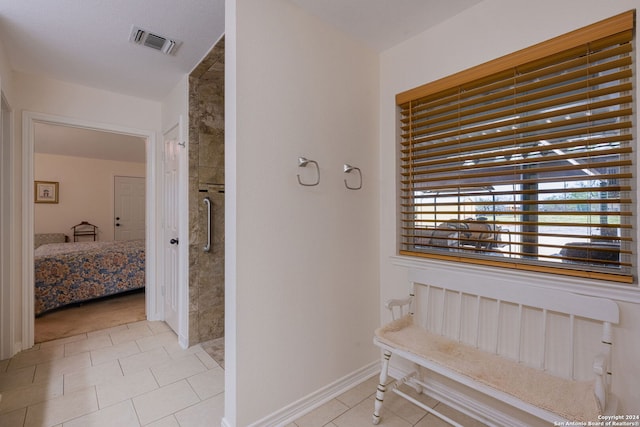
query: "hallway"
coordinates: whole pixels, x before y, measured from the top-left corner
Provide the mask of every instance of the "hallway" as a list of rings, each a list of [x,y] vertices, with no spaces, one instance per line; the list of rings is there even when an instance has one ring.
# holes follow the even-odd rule
[[[7,360],[0,361],[0,427],[218,427],[224,412],[224,339],[217,339],[201,343],[185,350],[179,347],[175,333],[163,322],[142,321],[42,343]],[[377,380],[376,376],[356,386],[284,427],[370,427]],[[385,411],[380,426],[414,427],[444,427],[445,423],[392,393],[388,393],[385,402]],[[413,394],[414,396],[466,426],[479,427],[483,425],[431,399]]]

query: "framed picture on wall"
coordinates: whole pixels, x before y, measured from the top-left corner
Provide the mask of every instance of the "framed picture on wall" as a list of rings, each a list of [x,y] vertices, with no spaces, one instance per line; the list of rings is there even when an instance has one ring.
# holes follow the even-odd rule
[[[35,181],[34,184],[35,203],[59,203],[59,182],[41,181]]]

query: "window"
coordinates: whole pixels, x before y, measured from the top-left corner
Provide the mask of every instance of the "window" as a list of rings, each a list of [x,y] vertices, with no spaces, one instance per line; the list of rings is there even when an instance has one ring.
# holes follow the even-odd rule
[[[400,113],[400,254],[589,277],[631,283],[633,275],[632,189],[635,185],[633,170],[633,32],[634,10],[490,62],[397,95],[396,100]]]

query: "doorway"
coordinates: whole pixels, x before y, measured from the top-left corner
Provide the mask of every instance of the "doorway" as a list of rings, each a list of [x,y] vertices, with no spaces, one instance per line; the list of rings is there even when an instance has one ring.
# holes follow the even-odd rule
[[[37,182],[54,182],[57,189],[55,203],[38,203],[34,204],[35,292],[37,316],[34,325],[34,343],[52,340],[101,329],[105,326],[116,326],[146,319],[144,309],[144,274],[145,266],[143,242],[145,234],[145,142],[143,138],[107,132],[41,123],[35,123],[34,150],[34,177]],[[104,263],[105,251],[127,257],[129,269],[135,267],[136,273],[124,283],[121,268]],[[68,272],[60,276],[50,276],[47,271],[51,265],[65,265]],[[133,299],[125,289],[141,289]],[[114,247],[113,240],[128,240]],[[100,287],[88,291],[94,283],[101,283]],[[120,220],[114,220],[114,211],[120,216]],[[84,293],[73,289],[88,289]],[[82,307],[77,306],[81,299]]]
[[[89,130],[108,132],[138,137],[145,139],[146,181],[146,223],[148,227],[145,246],[147,269],[145,284],[146,293],[145,298],[145,309],[148,320],[161,320],[162,312],[158,308],[158,293],[156,289],[156,242],[154,230],[156,222],[156,212],[152,207],[156,204],[157,185],[153,175],[156,169],[156,163],[157,151],[155,145],[155,133],[151,131],[122,127],[76,119],[31,112],[23,112],[23,168],[22,179],[24,184],[23,213],[23,275],[22,298],[25,302],[22,314],[22,338],[23,348],[30,348],[34,343],[34,222],[34,192],[33,185],[28,184],[34,182],[34,162],[35,128],[37,123],[56,125]],[[109,212],[109,218],[113,213]]]

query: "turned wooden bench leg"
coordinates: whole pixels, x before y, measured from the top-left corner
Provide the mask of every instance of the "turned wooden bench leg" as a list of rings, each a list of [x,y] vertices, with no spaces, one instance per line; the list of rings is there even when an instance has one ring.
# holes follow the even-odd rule
[[[386,390],[386,386],[388,374],[389,361],[391,356],[391,352],[385,349],[382,360],[382,365],[379,380],[379,384],[377,388],[375,401],[374,406],[374,410],[372,422],[375,425],[379,424],[380,420],[380,413]]]

